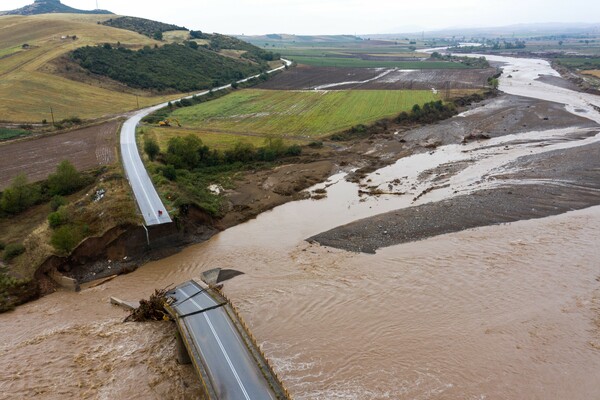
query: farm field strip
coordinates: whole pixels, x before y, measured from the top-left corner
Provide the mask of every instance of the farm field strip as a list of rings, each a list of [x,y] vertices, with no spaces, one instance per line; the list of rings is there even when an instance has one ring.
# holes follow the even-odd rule
[[[488,83],[488,78],[496,73],[495,68],[481,69],[465,69],[425,70],[404,70],[365,68],[341,68],[305,66],[298,66],[261,84],[257,88],[275,90],[304,90],[318,88],[364,90],[430,90],[434,88],[447,94],[448,91],[471,89],[480,89],[486,87]]]
[[[301,56],[294,56],[293,60],[300,64],[317,66],[340,67],[375,68],[388,68],[411,69],[468,69],[469,67],[461,63],[451,62],[427,61],[389,61],[365,60],[358,58],[315,57]]]
[[[600,78],[600,69],[596,69],[594,70],[588,70],[582,71],[583,74],[588,75],[594,76],[598,78]]]
[[[162,150],[166,149],[171,138],[186,136],[192,134],[202,140],[203,144],[212,149],[223,150],[227,150],[232,148],[238,143],[249,143],[256,147],[260,147],[265,144],[265,140],[270,135],[235,132],[210,131],[173,127],[166,128],[162,127],[146,127],[140,128],[144,135],[155,139]],[[294,144],[306,144],[306,140],[302,140],[290,138],[285,138],[284,143],[288,146]]]
[[[236,92],[217,100],[177,110],[172,114],[188,129],[196,128],[202,131],[218,131],[311,138],[325,136],[351,127],[358,124],[368,124],[380,119],[396,115],[403,111],[409,110],[413,105],[438,100],[439,96],[434,94],[429,90],[410,91],[394,90],[372,91],[368,90],[358,91],[277,91],[253,89]]]

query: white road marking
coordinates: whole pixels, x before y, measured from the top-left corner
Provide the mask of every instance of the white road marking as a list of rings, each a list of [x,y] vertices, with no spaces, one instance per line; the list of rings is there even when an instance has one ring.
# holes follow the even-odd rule
[[[231,360],[220,339],[207,313],[203,313],[204,318],[208,324],[210,329],[218,344],[236,380],[246,399],[247,400],[251,400]],[[192,298],[189,300],[200,310],[205,308],[201,306]],[[190,297],[189,296],[182,287],[180,290],[186,297]]]

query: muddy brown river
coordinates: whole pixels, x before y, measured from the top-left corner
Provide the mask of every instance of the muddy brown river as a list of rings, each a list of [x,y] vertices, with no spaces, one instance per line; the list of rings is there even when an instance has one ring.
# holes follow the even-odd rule
[[[132,300],[148,296],[153,290],[196,278],[206,269],[217,267],[238,269],[246,274],[225,283],[225,292],[236,304],[295,399],[594,399],[600,397],[600,206],[554,217],[475,229],[382,249],[373,255],[359,254],[308,244],[305,239],[333,227],[412,204],[401,196],[357,197],[357,185],[346,182],[340,174],[321,186],[328,186],[327,200],[291,202],[167,259],[145,265],[133,273],[79,293],[59,292],[0,316],[0,399],[42,398],[137,399],[196,399],[199,385],[192,369],[175,364],[173,326],[168,323],[123,324],[124,312],[108,303],[110,295]],[[560,89],[545,90],[536,73],[548,73],[549,66],[538,60],[503,59],[514,74],[509,84],[504,77],[501,88],[514,94],[558,98],[578,115],[598,117],[589,103],[598,99]],[[477,174],[489,174],[527,150],[541,152],[543,148],[528,149],[514,145],[515,150],[472,157],[475,163],[449,183],[464,191],[479,181]],[[415,166],[424,170],[435,167],[424,162],[399,161],[404,172]],[[453,195],[452,189],[432,193],[432,201]],[[449,157],[458,157],[452,146],[439,151]],[[393,175],[393,166],[372,177]],[[417,187],[418,173],[405,172]],[[559,131],[539,134],[554,140]],[[444,161],[431,156],[432,164]],[[587,137],[581,145],[597,139]]]

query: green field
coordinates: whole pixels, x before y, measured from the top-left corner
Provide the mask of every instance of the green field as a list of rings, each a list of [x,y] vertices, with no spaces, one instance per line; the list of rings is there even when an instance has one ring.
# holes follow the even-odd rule
[[[422,61],[387,61],[365,60],[357,58],[316,57],[296,56],[291,59],[300,64],[329,67],[345,67],[368,68],[388,68],[411,69],[465,69],[470,67],[460,63],[448,62]]]
[[[438,95],[434,95],[431,91],[302,91],[274,91],[254,89],[249,89],[236,92],[217,100],[176,110],[173,114],[186,129],[197,129],[203,132],[215,132],[314,138],[321,137],[347,129],[358,124],[368,124],[380,119],[393,116],[410,109],[415,104],[421,104],[439,99]]]
[[[14,129],[0,128],[0,140],[6,140],[16,138],[22,136],[29,135],[30,133],[29,131],[20,129]]]
[[[567,58],[558,58],[557,61],[561,64],[568,67],[586,70],[591,69],[600,69],[600,58],[571,57]]]

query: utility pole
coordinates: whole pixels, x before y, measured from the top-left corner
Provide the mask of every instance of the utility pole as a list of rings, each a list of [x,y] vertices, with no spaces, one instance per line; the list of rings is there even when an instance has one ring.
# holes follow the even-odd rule
[[[96,10],[98,10],[99,9],[98,0],[96,0]]]
[[[138,110],[140,107],[139,102],[139,98],[137,94],[136,93],[136,98],[137,106]]]
[[[55,125],[55,121],[52,107],[50,107],[50,109],[52,121],[53,126]]]

